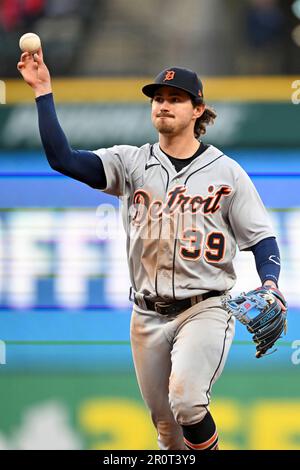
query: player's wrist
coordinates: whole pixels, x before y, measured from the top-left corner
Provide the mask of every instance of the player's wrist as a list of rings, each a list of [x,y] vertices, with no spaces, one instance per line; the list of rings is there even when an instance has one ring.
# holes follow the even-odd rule
[[[274,281],[270,280],[267,280],[263,282],[263,287],[271,287],[277,289],[278,287],[276,283]]]
[[[34,87],[33,88],[35,96],[36,99],[37,97],[51,93],[52,93],[52,88],[51,84],[46,84],[48,85],[41,86],[41,85]]]
[[[38,90],[34,90],[35,98],[37,98],[44,95],[51,93],[52,93],[52,89],[50,88],[48,89]]]

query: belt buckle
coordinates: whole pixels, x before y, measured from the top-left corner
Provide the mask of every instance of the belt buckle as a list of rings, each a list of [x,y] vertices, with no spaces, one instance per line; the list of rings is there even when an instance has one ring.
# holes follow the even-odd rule
[[[154,308],[157,313],[164,314],[163,312],[164,308],[166,308],[170,306],[172,304],[166,304],[162,302],[154,302]]]

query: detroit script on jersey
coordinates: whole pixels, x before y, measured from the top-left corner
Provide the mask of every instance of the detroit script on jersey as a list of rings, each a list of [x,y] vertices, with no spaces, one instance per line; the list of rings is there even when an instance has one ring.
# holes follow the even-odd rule
[[[274,236],[265,208],[251,180],[239,164],[211,145],[187,166],[177,173],[170,160],[160,149],[159,144],[147,144],[142,147],[120,146],[95,151],[100,157],[103,163],[107,179],[107,188],[103,191],[123,198],[122,211],[124,224],[127,235],[127,254],[132,285],[135,291],[148,295],[154,299],[174,300],[197,295],[210,290],[227,290],[233,287],[236,278],[232,262],[236,252],[236,246],[243,250],[270,236]]]
[[[223,197],[228,195],[232,192],[232,188],[228,186],[222,186],[216,190],[214,186],[210,185],[207,190],[208,194],[209,195],[203,196],[199,194],[193,195],[187,194],[188,188],[184,186],[176,186],[167,193],[166,201],[158,199],[152,199],[151,193],[149,193],[142,189],[136,190],[133,197],[133,204],[138,206],[141,205],[146,207],[148,217],[153,218],[160,217],[164,214],[169,215],[173,215],[176,211],[181,213],[190,212],[194,214],[200,211],[204,214],[213,213],[220,209],[221,201]],[[136,221],[137,216],[133,217]]]

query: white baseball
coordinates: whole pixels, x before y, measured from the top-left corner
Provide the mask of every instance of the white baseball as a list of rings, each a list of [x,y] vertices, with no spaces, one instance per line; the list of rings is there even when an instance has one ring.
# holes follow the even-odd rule
[[[22,35],[19,41],[19,46],[20,48],[23,52],[36,53],[41,46],[41,42],[40,38],[37,34],[33,33],[27,33],[23,35]]]

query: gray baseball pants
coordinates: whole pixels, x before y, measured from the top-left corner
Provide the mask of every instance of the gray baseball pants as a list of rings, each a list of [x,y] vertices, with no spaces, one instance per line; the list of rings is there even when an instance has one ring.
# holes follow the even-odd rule
[[[144,400],[150,410],[153,422],[158,432],[158,445],[161,450],[178,450],[185,449],[181,425],[191,425],[201,421],[204,417],[209,405],[212,386],[220,376],[223,370],[234,335],[235,321],[222,307],[221,296],[209,298],[195,305],[175,316],[162,315],[152,311],[142,309],[135,304],[133,309],[130,330],[133,357],[138,383]]]

